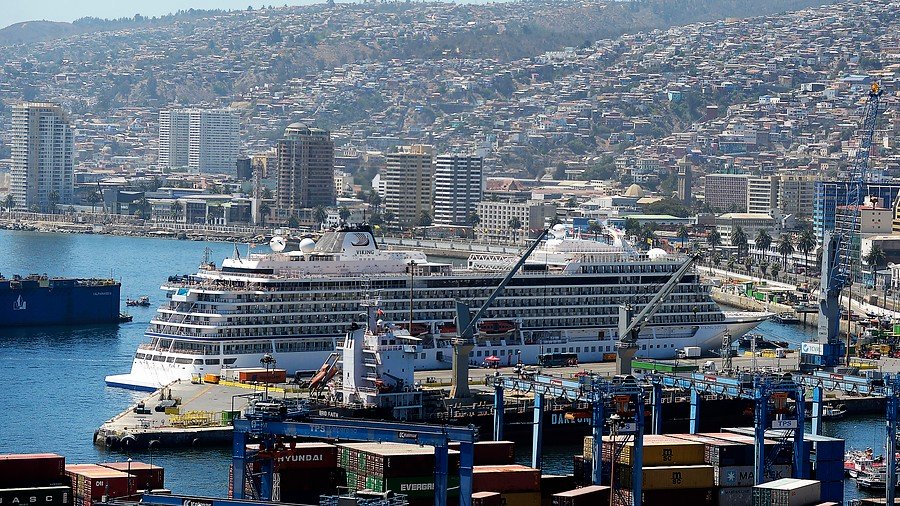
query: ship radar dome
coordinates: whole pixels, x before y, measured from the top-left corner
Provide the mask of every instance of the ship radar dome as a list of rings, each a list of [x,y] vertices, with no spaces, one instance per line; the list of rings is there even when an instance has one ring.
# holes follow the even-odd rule
[[[565,238],[566,233],[566,229],[565,225],[561,224],[556,224],[551,228],[550,233],[555,239],[561,239]]]
[[[651,261],[661,260],[667,257],[668,253],[662,249],[658,248],[652,248],[646,253]]]
[[[311,253],[314,249],[316,244],[314,240],[310,238],[305,238],[300,241],[299,246],[300,250],[304,253]]]

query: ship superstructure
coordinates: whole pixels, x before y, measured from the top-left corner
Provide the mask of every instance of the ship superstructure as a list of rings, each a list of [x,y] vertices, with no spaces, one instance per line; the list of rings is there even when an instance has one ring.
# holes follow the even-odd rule
[[[429,260],[423,252],[382,250],[368,227],[352,227],[326,233],[316,243],[308,238],[295,245],[280,238],[272,239],[272,253],[235,254],[217,267],[205,262],[196,274],[172,277],[162,286],[167,298],[146,332],[149,341],[137,350],[131,374],[108,377],[107,383],[148,389],[192,374],[217,373],[224,367],[253,367],[264,353],[270,353],[289,371],[316,370],[339,345],[358,317],[361,294],[376,294],[385,320],[400,323],[416,338],[415,369],[449,369],[451,361],[450,339],[455,333],[455,300],[462,300],[474,307],[484,302],[516,259],[512,256],[473,254],[465,268]],[[478,365],[490,356],[500,358],[500,364],[535,363],[540,353],[577,353],[581,362],[598,361],[615,352],[619,306],[627,302],[640,309],[685,260],[657,249],[644,253],[629,247],[621,232],[610,230],[603,242],[573,236],[559,226],[533,254],[484,316],[476,347],[469,360]],[[687,345],[717,350],[726,331],[735,339],[768,317],[767,313],[723,312],[709,296],[709,287],[702,284],[697,274],[687,274],[641,335],[638,357],[670,358]]]

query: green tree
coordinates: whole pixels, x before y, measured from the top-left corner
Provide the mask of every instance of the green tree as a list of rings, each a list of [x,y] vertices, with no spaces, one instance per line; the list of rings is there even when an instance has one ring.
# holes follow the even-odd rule
[[[11,213],[12,210],[15,205],[15,200],[12,194],[8,194],[5,199],[5,203],[8,213]]]
[[[714,252],[712,255],[712,262],[715,267],[719,267],[719,266],[721,262],[721,256],[718,252]]]
[[[324,225],[327,220],[328,215],[325,206],[320,206],[316,207],[313,214],[313,218],[315,222],[319,224],[320,230]]]
[[[470,212],[467,217],[466,220],[467,225],[474,227],[478,226],[481,222],[481,217],[475,212]]]
[[[513,231],[514,239],[515,241],[518,237],[518,231],[522,228],[522,224],[521,220],[517,217],[512,217],[508,222],[508,227]]]
[[[298,217],[291,215],[288,221],[288,227],[296,229],[300,225]]]
[[[392,226],[394,223],[396,219],[396,214],[391,211],[387,211],[383,213],[383,220],[386,226]]]
[[[173,216],[173,221],[180,221],[181,216],[183,211],[183,205],[179,200],[174,200],[170,205],[170,210]]]
[[[95,211],[96,204],[98,204],[102,199],[102,198],[99,192],[90,192],[86,198],[87,202],[91,205],[92,213]]]
[[[790,234],[783,234],[778,245],[777,249],[778,253],[782,255],[783,261],[783,266],[784,270],[787,270],[787,258],[795,252],[794,244],[792,243]]]
[[[736,262],[734,257],[729,257],[728,261],[726,263],[726,267],[728,271],[733,271]]]
[[[347,208],[342,206],[339,210],[339,217],[342,223],[346,224],[351,215],[351,211]]]
[[[639,222],[635,219],[630,217],[625,219],[625,223],[624,225],[625,231],[627,235],[637,235],[640,233],[641,229]]]
[[[721,234],[715,228],[707,235],[707,242],[712,249],[714,257],[716,255],[717,247],[721,245],[722,241]]]
[[[48,197],[49,207],[50,212],[54,214],[58,211],[58,205],[60,201],[60,195],[58,191],[54,190],[49,193]]]
[[[766,258],[766,253],[770,247],[772,243],[772,238],[769,234],[765,229],[760,229],[757,234],[755,240],[755,244],[758,251],[760,251],[762,258]]]
[[[739,259],[743,258],[748,246],[748,241],[746,235],[741,227],[737,226],[732,234],[731,241],[732,245],[737,248],[737,255]]]
[[[781,270],[781,265],[777,262],[771,265],[771,274],[773,278],[777,280],[779,274]]]
[[[865,262],[869,265],[871,271],[873,287],[876,287],[876,273],[879,268],[886,260],[886,255],[884,251],[878,244],[872,246],[872,247],[868,253],[864,258]]]
[[[422,228],[422,235],[424,239],[427,234],[427,229],[432,223],[432,217],[430,213],[426,210],[422,210],[418,219],[416,225]]]
[[[262,226],[265,226],[267,217],[270,216],[272,211],[270,206],[266,203],[264,203],[259,207],[260,222]]]
[[[677,231],[677,236],[680,241],[680,245],[682,249],[685,247],[685,242],[689,239],[690,235],[688,228],[684,225],[680,225]]]
[[[808,254],[814,250],[817,244],[814,232],[811,228],[806,228],[800,235],[797,243],[797,247],[804,256],[804,268],[807,269],[807,274],[809,274]]]

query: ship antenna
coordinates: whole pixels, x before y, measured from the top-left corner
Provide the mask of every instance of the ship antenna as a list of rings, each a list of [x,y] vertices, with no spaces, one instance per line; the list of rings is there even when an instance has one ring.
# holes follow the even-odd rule
[[[234,247],[233,258],[237,260],[239,260],[241,259],[237,244],[236,241],[234,244],[233,242]]]

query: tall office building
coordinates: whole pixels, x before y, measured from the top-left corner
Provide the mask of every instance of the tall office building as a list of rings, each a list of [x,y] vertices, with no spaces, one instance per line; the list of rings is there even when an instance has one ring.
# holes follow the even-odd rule
[[[743,174],[707,174],[704,179],[704,200],[714,211],[735,212],[746,212],[747,208],[748,187],[749,175]]]
[[[276,150],[277,164],[277,210],[280,217],[288,217],[296,214],[299,209],[321,206],[333,206],[335,202],[334,167],[334,144],[328,131],[309,127],[300,123],[295,123],[288,126],[283,139],[279,140]]]
[[[466,225],[469,215],[476,212],[476,205],[481,201],[483,193],[482,175],[483,169],[483,159],[477,156],[461,155],[441,155],[436,157],[434,179],[434,223],[449,225]]]
[[[238,115],[233,111],[225,109],[169,109],[160,111],[159,144],[158,165],[162,168],[188,168],[201,173],[214,173],[235,174],[240,145],[240,124]]]
[[[777,201],[780,179],[776,176],[764,176],[762,177],[750,177],[747,181],[747,202],[746,207],[748,213],[763,214],[772,214],[773,210],[777,208]]]
[[[429,145],[402,146],[398,151],[386,155],[386,163],[382,177],[385,183],[385,195],[384,204],[386,211],[392,213],[395,217],[395,223],[404,226],[417,226],[424,210],[432,214],[433,177],[434,173],[433,164],[433,147]]]
[[[10,193],[14,197],[16,207],[27,208],[37,206],[42,210],[47,211],[54,200],[59,204],[71,204],[73,197],[74,175],[74,147],[73,130],[66,113],[59,105],[48,103],[22,103],[14,106],[12,114],[12,159]]]
[[[685,157],[678,161],[677,184],[677,198],[686,205],[691,205],[693,199],[692,190],[693,181],[692,180],[692,163]]]

